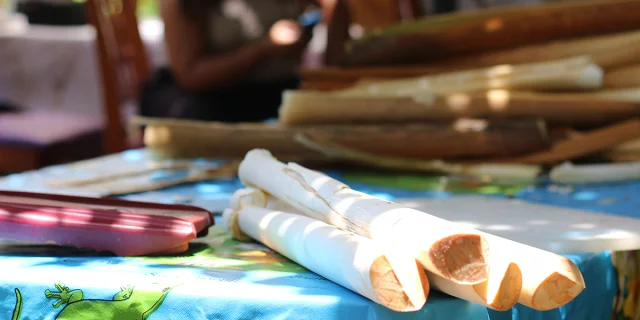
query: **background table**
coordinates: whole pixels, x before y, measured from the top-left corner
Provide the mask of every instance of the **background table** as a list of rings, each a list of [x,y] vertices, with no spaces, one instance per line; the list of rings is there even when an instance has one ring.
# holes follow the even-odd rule
[[[87,319],[89,312],[101,312],[102,318],[134,304],[150,315],[148,319],[278,319],[283,318],[368,319],[609,319],[616,299],[631,312],[637,296],[636,252],[611,253],[603,252],[568,256],[580,267],[588,287],[578,298],[563,308],[546,312],[537,312],[519,305],[508,312],[494,312],[473,304],[433,292],[421,312],[403,314],[392,312],[306,270],[259,244],[237,242],[218,227],[213,227],[207,237],[196,240],[187,253],[174,257],[122,258],[96,255],[90,252],[39,246],[25,247],[5,242],[0,257],[0,316],[6,317],[13,312],[16,303],[15,290],[21,292],[23,319]],[[530,201],[636,217],[640,216],[640,182],[569,187],[544,184],[536,185],[496,185],[425,176],[379,174],[370,172],[331,172],[333,176],[345,181],[352,187],[386,199],[421,197],[448,197],[456,194],[477,193],[493,196],[511,195]],[[195,204],[207,208],[217,208],[241,185],[237,178],[176,186],[163,190],[124,196],[133,199],[158,202]],[[64,171],[64,166],[0,179],[0,189],[28,189],[30,180],[35,176]],[[140,161],[139,151],[131,151],[122,156],[123,161]],[[54,309],[55,297],[62,297],[60,306]]]
[[[26,109],[45,110],[61,110],[102,119],[103,115],[102,108],[103,104],[97,59],[95,39],[96,35],[95,30],[91,25],[66,27],[29,25],[22,31],[0,36],[0,100],[7,100]],[[163,25],[158,19],[146,19],[141,21],[139,30],[151,62],[154,66],[164,65],[166,59],[163,43]]]

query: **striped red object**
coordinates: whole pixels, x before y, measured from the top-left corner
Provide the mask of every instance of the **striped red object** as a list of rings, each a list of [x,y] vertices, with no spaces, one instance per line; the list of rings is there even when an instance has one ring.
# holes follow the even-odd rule
[[[173,254],[185,251],[188,247],[188,243],[196,238],[198,232],[204,231],[214,223],[212,215],[206,210],[194,207],[181,205],[171,205],[137,202],[115,199],[78,197],[46,194],[0,191],[0,238],[40,243],[55,243],[59,245],[93,249],[99,251],[109,251],[120,256],[135,256],[157,254]]]

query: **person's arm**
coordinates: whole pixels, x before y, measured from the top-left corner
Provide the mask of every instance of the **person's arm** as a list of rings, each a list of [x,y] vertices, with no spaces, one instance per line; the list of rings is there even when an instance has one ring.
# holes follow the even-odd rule
[[[165,39],[170,66],[174,73],[179,84],[187,90],[196,91],[229,86],[249,75],[255,65],[267,58],[271,52],[272,43],[268,38],[242,47],[231,52],[213,55],[207,55],[205,49],[205,30],[201,27],[204,22],[197,19],[191,19],[180,9],[179,0],[158,0],[165,26]]]
[[[325,54],[325,64],[331,66],[339,65],[341,64],[345,54],[345,43],[350,40],[349,27],[350,29],[351,20],[347,0],[333,0],[333,7],[330,14],[327,18],[328,19],[327,32],[327,42]],[[325,0],[325,2],[331,2]]]

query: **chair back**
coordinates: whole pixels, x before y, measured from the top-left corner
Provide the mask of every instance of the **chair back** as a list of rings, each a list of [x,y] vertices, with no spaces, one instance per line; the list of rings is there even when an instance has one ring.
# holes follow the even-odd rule
[[[128,148],[129,142],[126,127],[126,118],[134,110],[127,110],[123,108],[135,106],[138,98],[141,83],[150,74],[150,68],[146,51],[138,29],[138,20],[136,14],[137,0],[86,0],[87,18],[96,30],[96,40],[99,68],[101,75],[105,119],[106,119],[104,140],[105,154],[113,153],[122,151]]]

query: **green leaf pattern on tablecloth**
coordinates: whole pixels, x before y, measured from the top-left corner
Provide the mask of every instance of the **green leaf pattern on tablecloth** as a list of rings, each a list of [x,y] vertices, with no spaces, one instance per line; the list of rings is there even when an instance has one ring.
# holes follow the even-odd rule
[[[177,256],[159,257],[141,257],[131,258],[145,261],[146,262],[161,265],[195,267],[209,269],[219,269],[245,271],[259,270],[281,272],[295,273],[308,272],[306,269],[295,263],[283,256],[256,242],[243,242],[233,239],[230,233],[225,232],[221,227],[215,226],[209,230],[209,234],[204,238],[194,241],[187,252]]]

